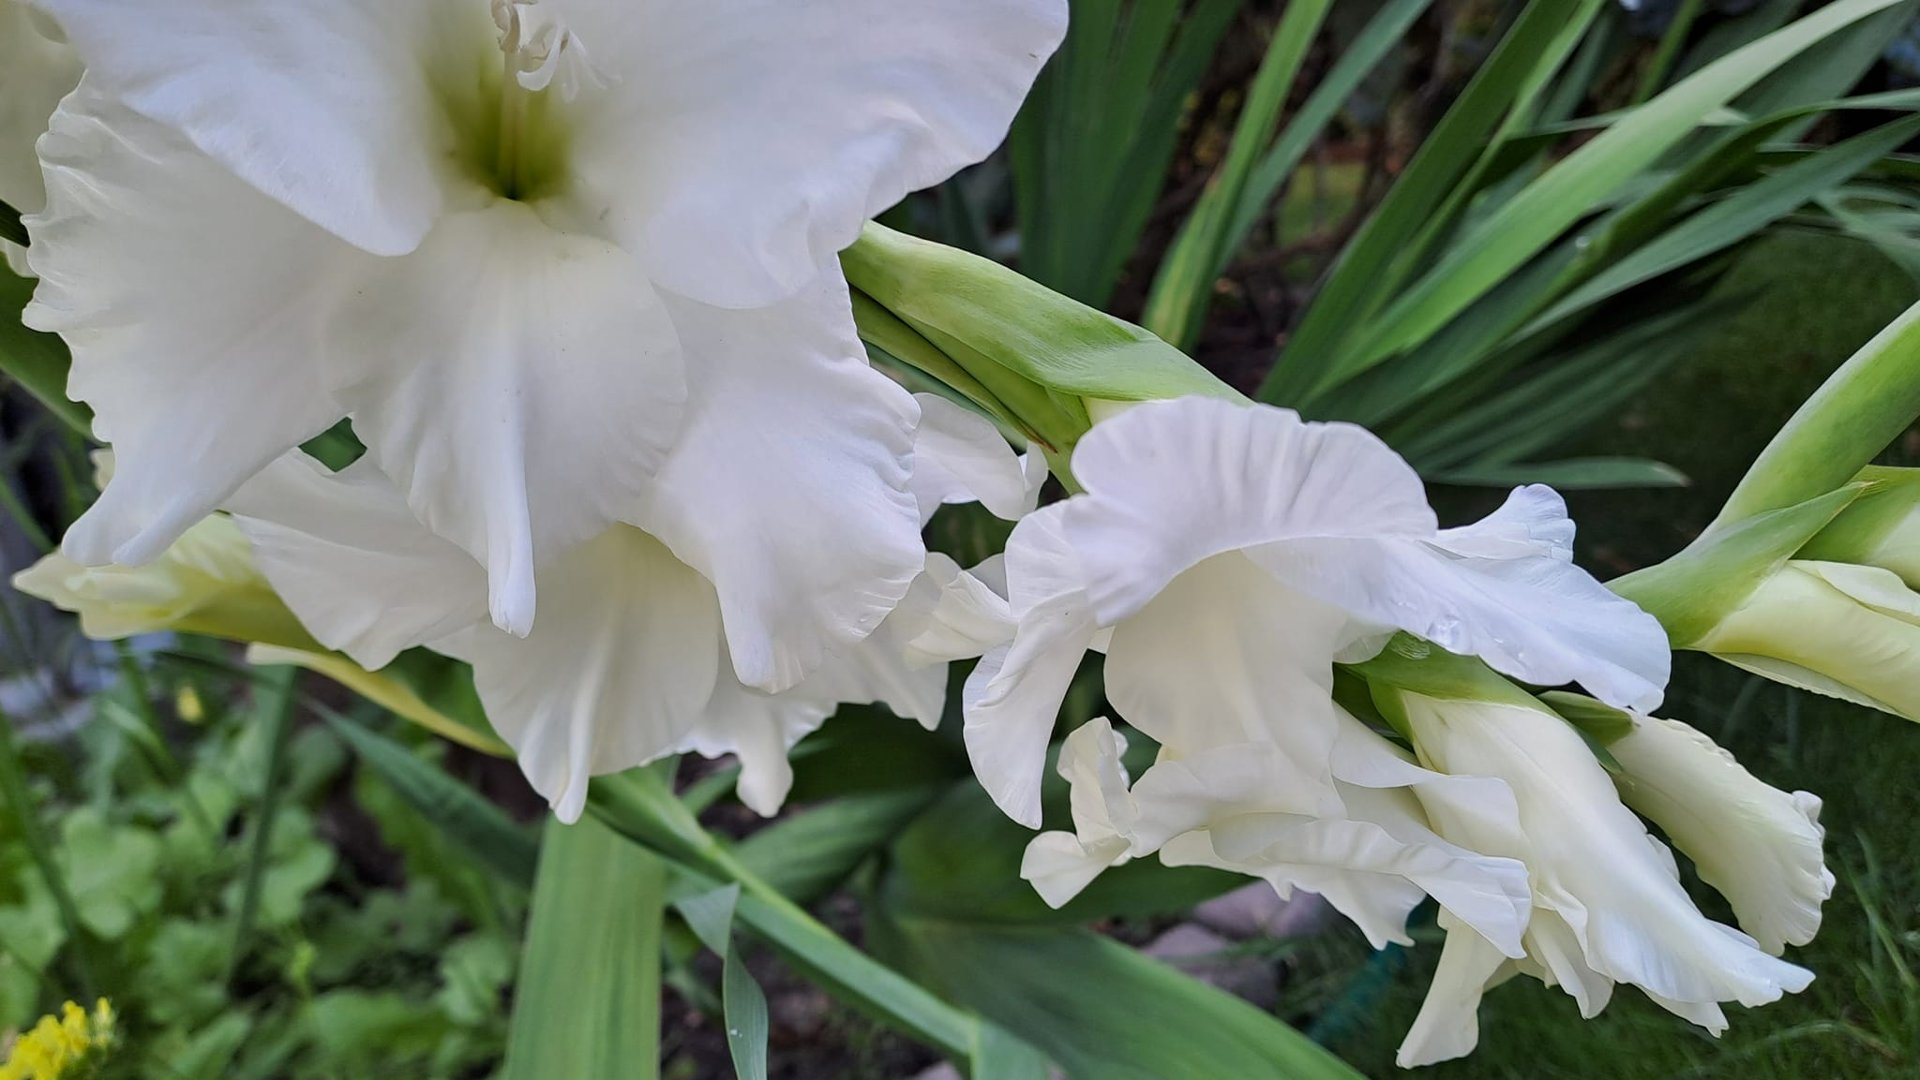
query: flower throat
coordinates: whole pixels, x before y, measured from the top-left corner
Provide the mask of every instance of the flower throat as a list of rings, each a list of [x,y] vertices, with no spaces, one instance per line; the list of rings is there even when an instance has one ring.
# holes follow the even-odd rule
[[[502,59],[497,114],[489,172],[492,185],[503,197],[516,200],[530,197],[552,179],[563,156],[564,120],[552,99],[556,91],[561,104],[573,101],[584,86],[603,87],[607,80],[593,67],[582,41],[536,0],[492,0],[491,8]]]

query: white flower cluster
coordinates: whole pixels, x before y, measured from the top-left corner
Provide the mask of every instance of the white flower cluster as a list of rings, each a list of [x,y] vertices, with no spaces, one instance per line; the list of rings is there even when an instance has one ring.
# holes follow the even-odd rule
[[[51,564],[21,584],[78,606],[127,592],[76,585],[89,566],[148,563],[215,510],[239,525],[265,578],[316,641],[374,670],[416,645],[468,662],[491,721],[563,820],[582,813],[590,778],[682,751],[740,756],[742,800],[772,814],[791,786],[787,750],[842,703],[876,701],[931,726],[943,710],[948,661],[981,657],[964,691],[965,739],[981,782],[1010,817],[1040,827],[1042,781],[1061,699],[1088,651],[1101,653],[1116,715],[1160,747],[1150,767],[1130,778],[1121,734],[1101,719],[1068,733],[1056,765],[1071,783],[1072,828],[1034,839],[1023,873],[1055,905],[1131,857],[1224,867],[1325,895],[1379,943],[1406,940],[1407,915],[1430,895],[1449,934],[1438,980],[1401,1060],[1427,1062],[1469,1050],[1481,988],[1517,970],[1565,988],[1591,1015],[1620,982],[1717,1031],[1722,1001],[1760,1004],[1811,978],[1774,956],[1811,936],[1828,889],[1813,798],[1768,789],[1688,727],[1655,718],[1671,655],[1660,624],[1571,564],[1572,523],[1550,489],[1525,487],[1479,524],[1441,529],[1414,470],[1370,433],[1272,408],[1197,397],[1107,407],[1070,457],[1079,494],[1035,511],[1044,461],[1018,457],[990,422],[940,397],[910,394],[867,363],[836,257],[874,213],[991,152],[1065,26],[1065,0],[644,0],[203,1],[159,10],[144,0],[42,0],[73,46],[33,45],[57,106],[28,179],[0,173],[27,219],[38,289],[26,319],[72,346],[72,388],[116,453],[115,475]],[[1619,775],[1548,705],[1490,675],[1469,695],[1375,682],[1371,710],[1335,698],[1335,665],[1375,659],[1398,633],[1531,685],[1581,684],[1631,729],[1611,744]],[[976,500],[1016,525],[1004,557],[969,571],[926,549],[920,531],[941,503]],[[1662,825],[1729,899],[1748,935],[1706,919],[1682,890],[1674,859],[1627,806]],[[336,472],[298,448],[345,418],[367,450]],[[26,9],[0,0],[12,50]]]

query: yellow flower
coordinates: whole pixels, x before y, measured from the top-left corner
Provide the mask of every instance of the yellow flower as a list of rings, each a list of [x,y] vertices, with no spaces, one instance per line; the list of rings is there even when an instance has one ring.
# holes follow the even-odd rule
[[[77,1080],[95,1073],[102,1058],[114,1042],[114,1014],[109,1002],[101,997],[91,1015],[74,1002],[65,1003],[60,1017],[43,1016],[32,1029],[15,1038],[5,1062],[0,1065],[0,1080]]]

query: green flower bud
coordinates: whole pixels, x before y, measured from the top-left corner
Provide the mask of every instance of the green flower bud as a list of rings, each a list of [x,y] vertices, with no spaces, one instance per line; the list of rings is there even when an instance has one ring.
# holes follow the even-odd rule
[[[1039,442],[1051,462],[1059,466],[1091,423],[1089,401],[1134,402],[1195,394],[1245,400],[1180,351],[1145,330],[1061,295],[987,259],[870,224],[857,243],[842,253],[842,265],[855,294],[855,312],[862,337],[873,346],[943,382]]]

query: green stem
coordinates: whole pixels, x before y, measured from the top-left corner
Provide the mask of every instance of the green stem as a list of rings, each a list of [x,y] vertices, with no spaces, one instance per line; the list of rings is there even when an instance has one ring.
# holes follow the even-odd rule
[[[242,889],[242,898],[235,926],[233,946],[223,982],[231,986],[238,969],[255,922],[271,847],[272,830],[282,798],[288,750],[294,716],[294,687],[299,668],[287,666],[270,669],[261,690],[261,716],[271,729],[267,767]]]
[[[718,883],[737,882],[742,890],[736,914],[755,933],[828,990],[885,1023],[933,1047],[954,1061],[967,1061],[976,1043],[977,1021],[852,946],[744,865],[699,823],[658,774],[646,769],[594,780],[589,808],[613,830]]]
[[[27,784],[25,771],[9,717],[0,712],[0,792],[14,812],[20,834],[54,901],[72,949],[70,956],[83,997],[91,998],[97,993],[86,953],[88,940],[75,903],[57,864],[52,843],[44,829]]]
[[[1760,514],[1795,506],[1843,487],[1916,420],[1920,412],[1920,304],[1913,305],[1852,356],[1804,403],[1759,456],[1708,531],[1720,530]]]

